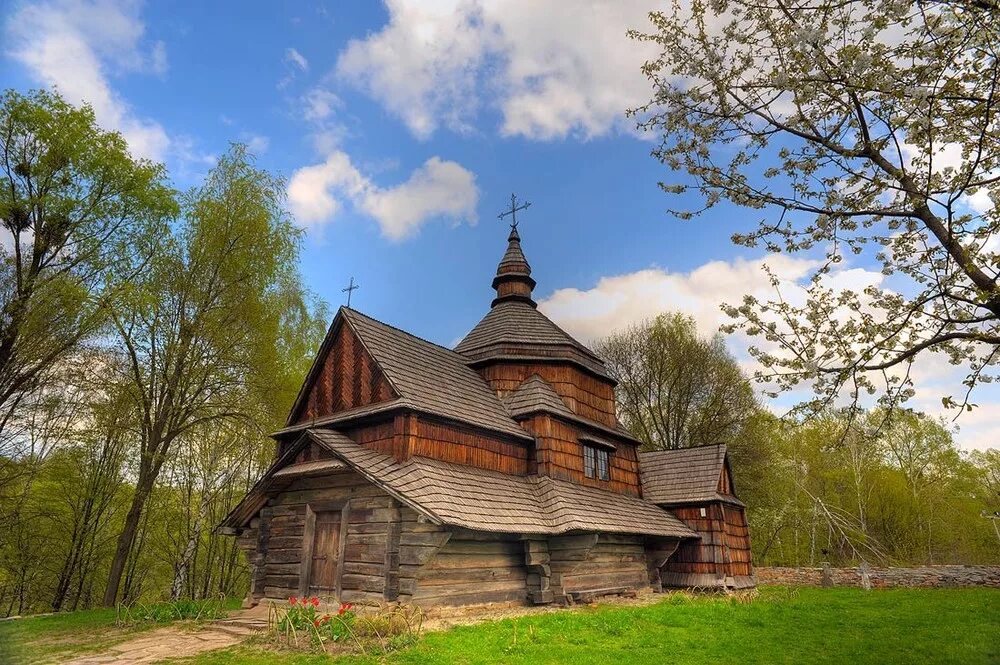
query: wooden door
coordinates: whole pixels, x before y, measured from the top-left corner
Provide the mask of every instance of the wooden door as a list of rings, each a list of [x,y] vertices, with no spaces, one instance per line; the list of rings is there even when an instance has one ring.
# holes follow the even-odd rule
[[[314,595],[333,595],[336,590],[336,581],[338,565],[341,517],[340,511],[325,511],[316,513],[308,594]]]

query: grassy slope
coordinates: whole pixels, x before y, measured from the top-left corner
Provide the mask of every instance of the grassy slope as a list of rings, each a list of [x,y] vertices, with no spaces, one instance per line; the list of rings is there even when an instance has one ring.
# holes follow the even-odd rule
[[[71,655],[100,651],[128,639],[136,634],[165,625],[165,623],[143,622],[124,628],[116,627],[116,609],[98,609],[64,613],[0,622],[0,664],[15,663],[57,662]],[[240,599],[226,599],[224,608],[231,610],[239,607]]]
[[[1000,591],[984,589],[900,590],[867,592],[851,589],[793,589],[769,588],[751,605],[715,598],[690,599],[679,594],[648,607],[598,607],[491,622],[427,635],[420,644],[388,659],[396,663],[583,663],[587,665],[655,662],[700,663],[900,663],[928,662],[979,663],[1000,662]],[[272,663],[304,665],[330,661],[320,656],[280,654],[244,646],[203,655],[188,662],[202,665]]]

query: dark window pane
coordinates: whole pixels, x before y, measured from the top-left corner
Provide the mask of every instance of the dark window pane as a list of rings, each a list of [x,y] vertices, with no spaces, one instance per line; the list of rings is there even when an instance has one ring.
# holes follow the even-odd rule
[[[583,446],[584,458],[584,466],[585,476],[592,478],[596,476],[596,462],[595,455],[596,451],[593,447],[587,446]]]
[[[609,480],[609,453],[604,450],[596,450],[597,458],[597,477],[602,480]]]

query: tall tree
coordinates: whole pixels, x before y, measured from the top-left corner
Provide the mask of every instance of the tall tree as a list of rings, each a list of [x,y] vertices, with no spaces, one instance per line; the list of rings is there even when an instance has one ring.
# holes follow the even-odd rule
[[[131,158],[124,140],[118,133],[101,131],[90,107],[74,108],[54,93],[39,91],[24,95],[9,90],[0,97],[0,232],[7,236],[0,244],[0,437],[18,405],[40,385],[43,375],[81,340],[101,327],[125,286],[148,257],[137,254],[138,238],[159,236],[177,208],[172,190],[166,185],[163,166]]]
[[[945,397],[946,405],[968,406],[968,392],[980,381],[992,379],[1000,348],[1000,296],[997,241],[1000,228],[1000,5],[994,0],[693,0],[673,0],[673,11],[652,12],[653,30],[631,35],[659,46],[660,56],[644,66],[655,92],[650,103],[633,111],[642,127],[663,137],[653,154],[669,168],[687,171],[689,183],[660,184],[668,192],[698,191],[706,209],[725,201],[763,212],[758,230],[733,236],[737,243],[776,251],[804,252],[821,264],[804,299],[746,300],[728,309],[739,329],[768,340],[768,348],[753,348],[763,368],[758,376],[786,389],[808,380],[826,405],[846,388],[855,395],[872,390],[891,402],[910,396],[909,362],[924,351],[937,352],[970,370],[959,398]],[[873,261],[894,283],[893,289],[862,288],[833,291],[821,277],[853,254]],[[685,218],[697,213],[676,211]]]
[[[705,339],[699,337],[694,320],[681,314],[669,313],[615,333],[596,344],[596,350],[605,360],[610,374],[618,381],[617,402],[623,424],[651,449],[679,448],[723,442],[739,444],[740,435],[758,410],[758,404],[752,388],[736,362],[726,349],[721,336]]]
[[[114,315],[120,345],[128,360],[129,393],[139,416],[139,458],[134,496],[117,543],[104,598],[105,605],[114,605],[147,501],[173,444],[185,433],[201,424],[228,419],[247,418],[278,372],[281,325],[290,300],[302,296],[297,277],[298,232],[284,211],[283,181],[257,169],[243,146],[235,145],[218,163],[203,186],[183,196],[182,218],[169,238],[158,240],[164,246],[136,286],[128,307]]]

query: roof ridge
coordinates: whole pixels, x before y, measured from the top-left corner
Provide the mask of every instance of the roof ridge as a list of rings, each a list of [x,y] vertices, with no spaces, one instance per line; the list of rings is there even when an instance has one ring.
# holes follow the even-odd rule
[[[699,450],[715,447],[722,447],[728,449],[728,444],[721,442],[716,443],[702,444],[694,446],[687,446],[675,448],[656,449],[654,450],[640,451],[640,454],[671,453],[686,451]]]
[[[342,306],[339,308],[350,314],[358,316],[403,334],[415,340],[431,346],[448,354],[455,357],[456,361],[466,365],[468,359],[461,354],[449,348],[437,343],[418,336],[397,326],[378,319],[352,308]]]

